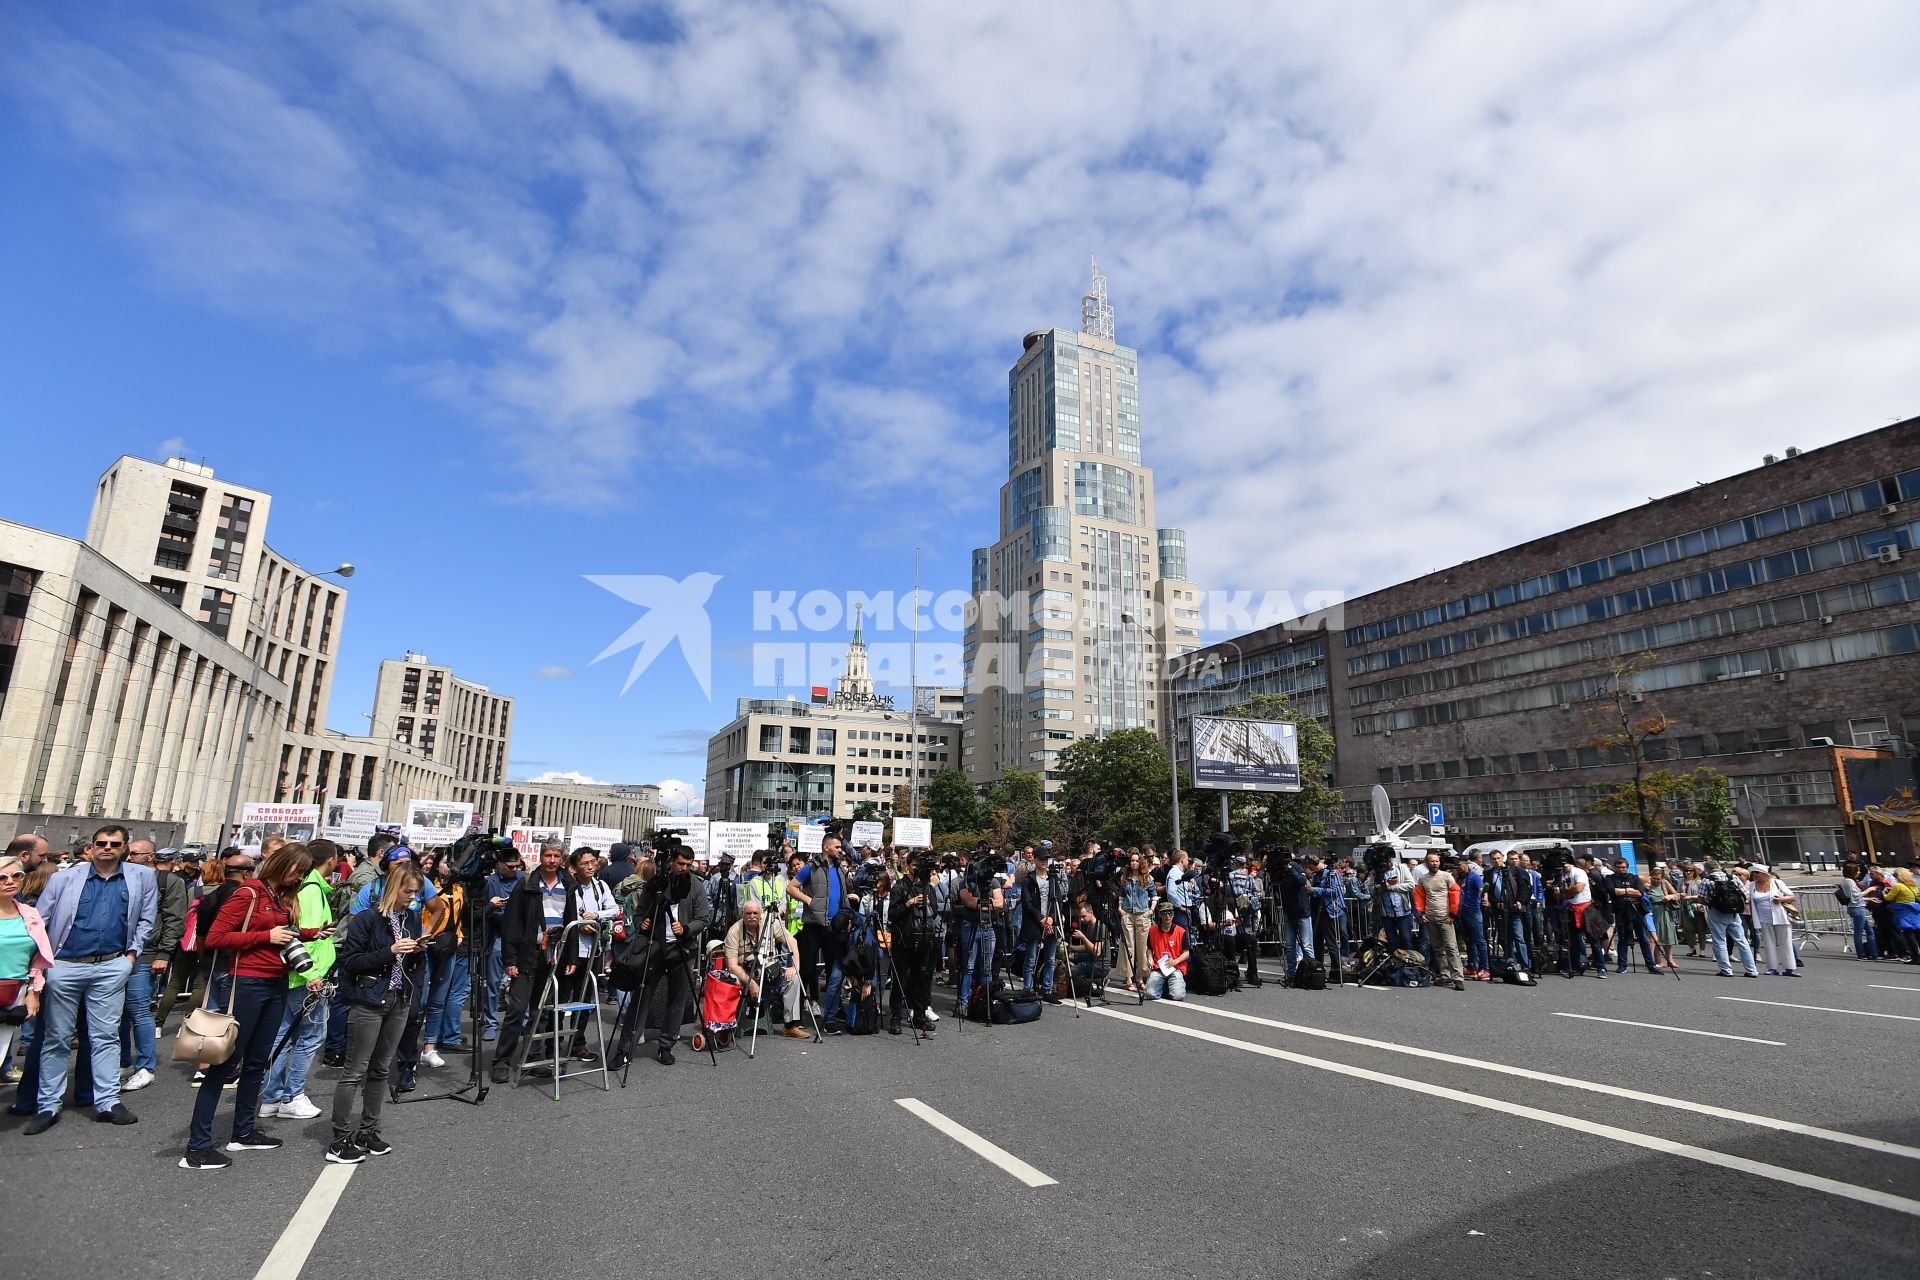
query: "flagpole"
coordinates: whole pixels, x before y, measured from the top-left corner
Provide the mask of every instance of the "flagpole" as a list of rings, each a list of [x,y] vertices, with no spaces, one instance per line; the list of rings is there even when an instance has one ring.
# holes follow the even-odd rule
[[[916,544],[913,594],[910,615],[912,631],[910,654],[910,720],[912,739],[910,790],[910,818],[919,818],[920,760],[918,722],[918,682],[917,669],[918,599],[920,576],[920,546]]]

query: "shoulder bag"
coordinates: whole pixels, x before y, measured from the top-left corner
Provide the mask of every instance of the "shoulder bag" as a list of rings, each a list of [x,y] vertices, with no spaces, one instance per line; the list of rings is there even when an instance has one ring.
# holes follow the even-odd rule
[[[237,983],[230,983],[229,1004],[226,1012],[203,1007],[190,1012],[178,1033],[172,1052],[173,1061],[215,1065],[227,1061],[233,1054],[237,1045],[238,1025],[232,1011],[237,995]],[[258,899],[258,892],[253,892],[240,932],[246,932]],[[230,977],[237,962],[237,953],[230,963]]]

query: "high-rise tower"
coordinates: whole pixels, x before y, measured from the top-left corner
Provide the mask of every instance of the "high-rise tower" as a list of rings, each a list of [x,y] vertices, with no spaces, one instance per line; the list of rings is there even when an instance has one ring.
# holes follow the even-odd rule
[[[968,705],[961,760],[974,781],[988,781],[1013,768],[1045,774],[1051,791],[1057,754],[1076,739],[1139,727],[1168,732],[1161,676],[1166,657],[1199,647],[1198,592],[1188,578],[1184,531],[1155,525],[1153,472],[1142,463],[1137,351],[1114,342],[1113,311],[1096,264],[1079,333],[1052,329],[1031,331],[1009,376],[1009,481],[1001,488],[999,541],[973,552],[972,607],[964,642]]]

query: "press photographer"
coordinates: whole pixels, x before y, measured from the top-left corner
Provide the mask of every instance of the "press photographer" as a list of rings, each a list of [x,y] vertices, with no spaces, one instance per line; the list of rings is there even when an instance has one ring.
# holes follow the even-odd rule
[[[1060,944],[1059,925],[1066,919],[1064,908],[1066,887],[1064,873],[1052,862],[1050,842],[1044,842],[1035,852],[1033,869],[1020,880],[1020,895],[1023,909],[1020,927],[1020,940],[1024,949],[1023,986],[1039,992],[1045,1003],[1060,1004],[1055,993],[1055,966]]]
[[[617,982],[636,992],[621,1020],[610,1070],[625,1066],[636,1038],[649,1024],[656,1028],[656,1059],[664,1066],[675,1062],[672,1052],[691,1001],[691,965],[701,952],[702,941],[712,919],[706,885],[693,874],[693,855],[683,844],[660,850],[667,869],[646,883],[635,911],[636,932],[620,962],[623,973],[640,975]]]
[[[961,927],[960,983],[955,1010],[956,1017],[966,1018],[971,994],[976,986],[989,989],[996,951],[998,930],[1004,924],[1007,905],[1005,890],[1005,859],[992,851],[984,851],[968,864],[967,876],[959,891]]]
[[[898,1034],[902,996],[914,1025],[923,1037],[934,1034],[928,1015],[934,974],[938,965],[941,922],[933,886],[934,862],[929,855],[915,861],[910,876],[894,886],[889,899],[888,915],[891,937],[891,957],[898,986],[890,1014],[889,1031]]]
[[[564,976],[577,971],[578,957],[555,958],[553,951],[565,929],[575,920],[575,896],[564,870],[565,850],[557,841],[542,846],[538,871],[521,879],[502,910],[500,933],[501,960],[507,985],[501,1004],[500,1027],[490,1079],[495,1083],[506,1083],[535,993],[543,990],[556,962],[561,963]]]

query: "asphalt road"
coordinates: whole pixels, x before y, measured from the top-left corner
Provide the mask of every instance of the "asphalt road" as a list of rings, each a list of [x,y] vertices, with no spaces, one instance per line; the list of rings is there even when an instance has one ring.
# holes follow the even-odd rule
[[[1250,991],[1175,1005],[1050,1008],[1037,1025],[959,1029],[949,1016],[932,1043],[889,1037],[762,1043],[758,1058],[681,1055],[673,1069],[639,1059],[624,1091],[569,1082],[559,1103],[532,1087],[494,1090],[480,1108],[442,1100],[390,1109],[384,1132],[397,1151],[347,1171],[321,1162],[327,1122],[262,1122],[290,1142],[278,1153],[238,1153],[233,1171],[207,1175],[176,1170],[192,1096],[181,1068],[129,1099],[143,1123],[118,1129],[72,1116],[36,1140],[0,1123],[0,1184],[37,1278],[400,1275],[416,1278],[708,1271],[747,1277],[1075,1275],[1912,1277],[1920,1268],[1920,1106],[1911,1079],[1920,1030],[1920,975],[1910,968],[1823,955],[1802,979],[1720,979],[1696,962],[1678,979],[1637,974],[1450,990]],[[1026,1181],[952,1135],[951,1125],[1031,1168]],[[333,1074],[319,1070],[309,1092],[326,1108]],[[898,1102],[915,1098],[944,1128]],[[456,1073],[424,1072],[423,1089]]]

